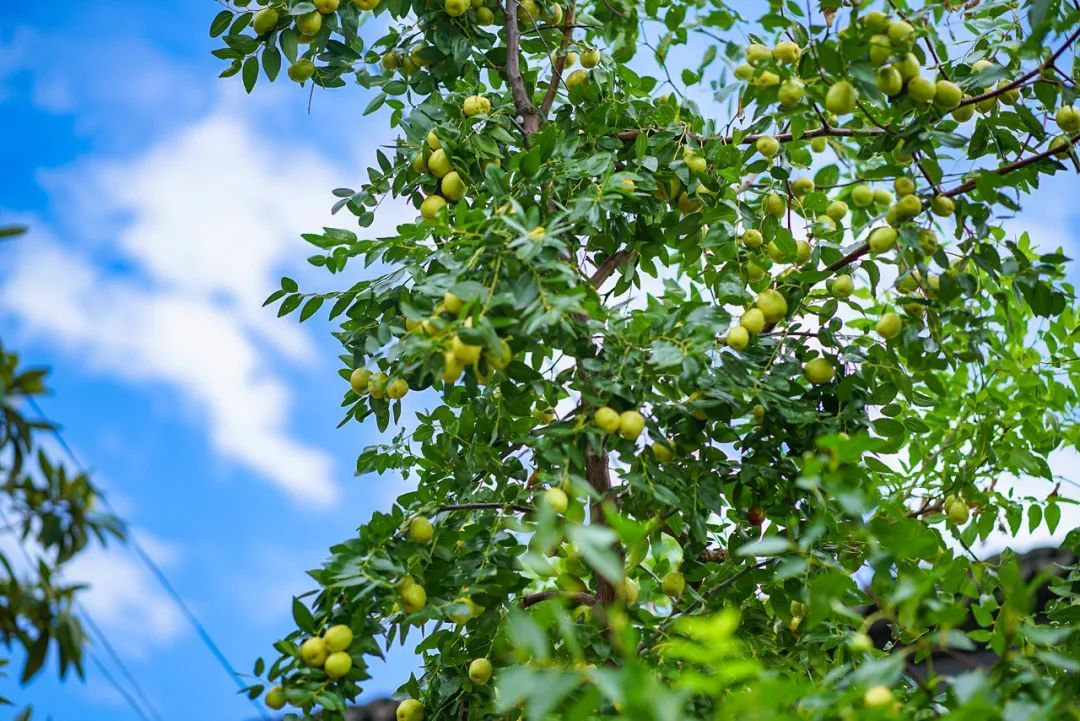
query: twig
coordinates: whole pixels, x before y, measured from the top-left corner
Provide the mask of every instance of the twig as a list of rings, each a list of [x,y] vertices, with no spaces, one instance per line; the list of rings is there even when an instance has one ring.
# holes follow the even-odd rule
[[[543,100],[539,111],[541,116],[546,116],[553,104],[566,62],[566,55],[565,51],[572,39],[573,34],[575,13],[575,1],[571,0],[565,11],[563,33],[552,70],[552,74],[547,91]]]
[[[526,139],[539,129],[539,115],[529,96],[520,68],[520,33],[517,20],[518,0],[505,0],[505,25],[507,52],[505,71],[517,114],[521,117],[521,130]]]
[[[572,601],[578,604],[592,606],[596,604],[596,599],[592,594],[581,592],[568,592],[555,589],[536,593],[523,597],[520,602],[521,608],[526,608],[551,599],[557,598],[561,598]]]
[[[531,513],[534,509],[525,505],[510,503],[482,502],[474,503],[450,504],[438,507],[437,513],[471,510],[510,510],[522,513]]]

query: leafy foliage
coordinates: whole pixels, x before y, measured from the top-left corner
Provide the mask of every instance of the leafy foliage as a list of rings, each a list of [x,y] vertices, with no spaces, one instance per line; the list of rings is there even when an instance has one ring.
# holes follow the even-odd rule
[[[51,647],[56,656],[62,678],[73,668],[81,676],[83,672],[82,653],[86,637],[74,606],[82,586],[65,581],[61,575],[66,564],[94,540],[103,544],[111,537],[123,538],[123,528],[118,518],[94,509],[97,492],[87,475],[70,471],[50,455],[40,443],[40,435],[52,431],[51,424],[26,416],[26,403],[45,393],[45,369],[21,367],[18,355],[0,347],[0,510],[4,537],[13,542],[0,549],[0,640],[8,650],[17,645],[25,659],[20,680],[25,683],[41,671]],[[0,658],[0,666],[6,665],[10,658]],[[18,717],[30,718],[28,708]]]
[[[1056,529],[1065,503],[1047,457],[1078,445],[1077,304],[1064,256],[1002,226],[1043,177],[1075,166],[1080,129],[1073,48],[1080,31],[1080,10],[1066,2],[819,3],[662,3],[422,0],[262,1],[220,11],[210,30],[226,44],[215,52],[250,90],[286,62],[291,80],[333,89],[355,80],[399,135],[393,153],[377,152],[365,186],[334,190],[335,210],[352,213],[360,230],[330,228],[303,237],[318,250],[308,261],[337,275],[358,262],[381,273],[334,294],[304,294],[289,277],[267,301],[304,320],[324,308],[341,324],[345,419],[400,427],[392,442],[362,451],[358,473],[400,471],[417,483],[388,513],[377,513],[313,575],[319,590],[293,606],[297,630],[275,645],[279,657],[254,669],[272,685],[266,702],[337,718],[368,677],[367,658],[419,631],[423,673],[402,685],[399,721],[482,717],[783,718],[1073,718],[1077,687],[1076,568],[1053,586],[1055,600],[1038,612],[1034,595],[1046,579],[1024,577],[1013,554],[980,561],[968,549],[997,530]],[[385,238],[366,232],[386,198],[401,198],[421,213]],[[353,630],[347,674],[330,673],[321,633],[343,623]],[[983,648],[996,659],[984,669],[936,673],[934,658]],[[1052,490],[1017,494],[1003,478],[1043,478]],[[425,390],[415,423],[402,423],[403,396]],[[471,661],[492,659],[496,692]],[[889,637],[876,645],[865,634],[879,620]]]

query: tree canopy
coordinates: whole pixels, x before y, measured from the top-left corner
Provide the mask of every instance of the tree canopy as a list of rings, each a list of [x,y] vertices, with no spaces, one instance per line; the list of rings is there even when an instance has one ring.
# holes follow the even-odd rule
[[[368,113],[388,121],[397,141],[379,149],[361,187],[336,189],[334,210],[353,219],[303,236],[317,251],[308,261],[342,279],[338,293],[306,293],[289,277],[267,301],[305,320],[324,308],[339,324],[346,424],[373,418],[391,439],[359,453],[357,474],[401,474],[416,484],[390,510],[374,514],[311,575],[318,588],[294,602],[295,630],[275,644],[276,658],[257,661],[250,694],[297,715],[337,718],[363,688],[371,659],[393,644],[416,641],[422,670],[401,685],[398,719],[588,719],[1074,718],[1080,690],[1075,567],[1053,585],[1054,601],[1036,613],[1033,597],[1045,578],[1025,580],[1012,553],[980,560],[971,548],[994,533],[1058,527],[1069,494],[1047,459],[1078,444],[1077,304],[1064,253],[1005,224],[1046,178],[1077,167],[1080,8],[1063,0],[816,2],[450,0],[258,0],[229,4],[211,23],[227,75],[239,75],[249,92],[281,71],[313,93],[357,84]],[[938,675],[933,658],[980,647],[996,654],[991,666]],[[415,209],[391,234],[372,233],[375,215],[396,203]],[[866,634],[879,621],[889,630],[881,644]]]

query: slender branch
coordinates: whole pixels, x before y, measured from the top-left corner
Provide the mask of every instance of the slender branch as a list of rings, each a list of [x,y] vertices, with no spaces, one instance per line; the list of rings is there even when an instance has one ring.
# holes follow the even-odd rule
[[[437,510],[438,513],[472,510],[510,510],[521,513],[531,513],[534,509],[525,505],[510,503],[482,502],[476,502],[474,503],[451,504],[440,506]]]
[[[636,251],[629,249],[621,249],[604,260],[592,275],[590,279],[592,286],[598,290],[614,272],[614,271],[624,263],[630,260],[636,255]]]
[[[1002,175],[1050,158],[1058,153],[1060,149],[1048,150],[1044,151],[992,169],[981,171],[996,175]],[[842,258],[827,267],[828,271],[837,271],[849,265],[867,254],[870,250],[868,242],[864,242]],[[954,197],[971,191],[976,188],[977,180],[971,179],[940,194],[946,197]],[[1080,142],[1080,133],[1070,138],[1071,145]]]
[[[824,126],[809,130],[799,136],[798,140],[811,139],[817,137],[871,137],[885,134],[886,130],[882,128],[839,128],[828,126]],[[719,136],[704,136],[687,132],[686,137],[692,138],[698,142],[718,141],[727,145],[735,142],[735,135]],[[659,129],[632,129],[616,133],[615,137],[624,141],[633,141],[643,132],[652,133]],[[742,137],[739,143],[745,145],[752,144],[762,137],[766,137],[769,134],[751,134]],[[786,132],[774,136],[770,136],[782,143],[796,140],[792,132]]]
[[[1077,28],[1066,40],[1061,46],[1042,63],[1032,70],[1012,81],[976,96],[964,100],[960,103],[960,107],[977,103],[998,96],[1022,86],[1054,65],[1056,61],[1080,35],[1080,28]]]
[[[596,604],[596,599],[592,594],[581,592],[567,592],[554,589],[528,595],[521,599],[520,605],[523,609],[551,599],[558,598],[563,598],[583,605],[592,606]]]
[[[505,0],[505,28],[507,47],[505,72],[517,113],[521,119],[521,130],[526,138],[539,130],[539,115],[529,96],[520,68],[520,33],[517,20],[518,0]]]
[[[572,40],[574,27],[575,11],[575,1],[571,0],[565,10],[563,32],[552,70],[552,74],[546,94],[542,102],[539,112],[542,117],[547,115],[553,104],[566,62],[566,49]]]

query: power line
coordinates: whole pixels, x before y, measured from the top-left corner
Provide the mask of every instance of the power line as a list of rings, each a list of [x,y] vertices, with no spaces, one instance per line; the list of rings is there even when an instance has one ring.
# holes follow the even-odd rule
[[[131,685],[142,704],[153,718],[157,721],[162,721],[162,717],[148,698],[104,633],[80,601],[76,599],[74,603],[76,609],[83,617],[92,633],[96,636],[110,658]]]
[[[134,688],[137,694],[151,711],[154,717],[160,721],[160,717],[147,699],[141,688],[116,655],[104,634],[94,621],[88,612],[76,600],[76,611],[101,638],[104,644]],[[151,721],[140,705],[135,700],[132,696],[111,674],[98,658],[90,653],[88,648],[86,655],[92,661],[109,684],[121,695],[136,714],[144,721]],[[15,534],[18,546],[21,551],[29,569],[33,569],[35,565],[34,559],[27,547],[25,539],[21,534]],[[6,527],[12,527],[4,510],[0,505],[0,518]]]
[[[127,542],[173,602],[181,611],[196,632],[200,639],[241,691],[247,687],[244,681],[215,642],[206,628],[183,599],[158,565],[136,538],[128,527]],[[86,468],[59,431],[59,427],[50,420],[33,397],[28,395],[27,400],[42,419],[48,423],[48,429],[82,475],[88,475]],[[106,496],[98,490],[98,497],[109,512],[119,518],[119,515]],[[248,699],[264,721],[270,721],[270,717],[262,706],[253,698]]]

